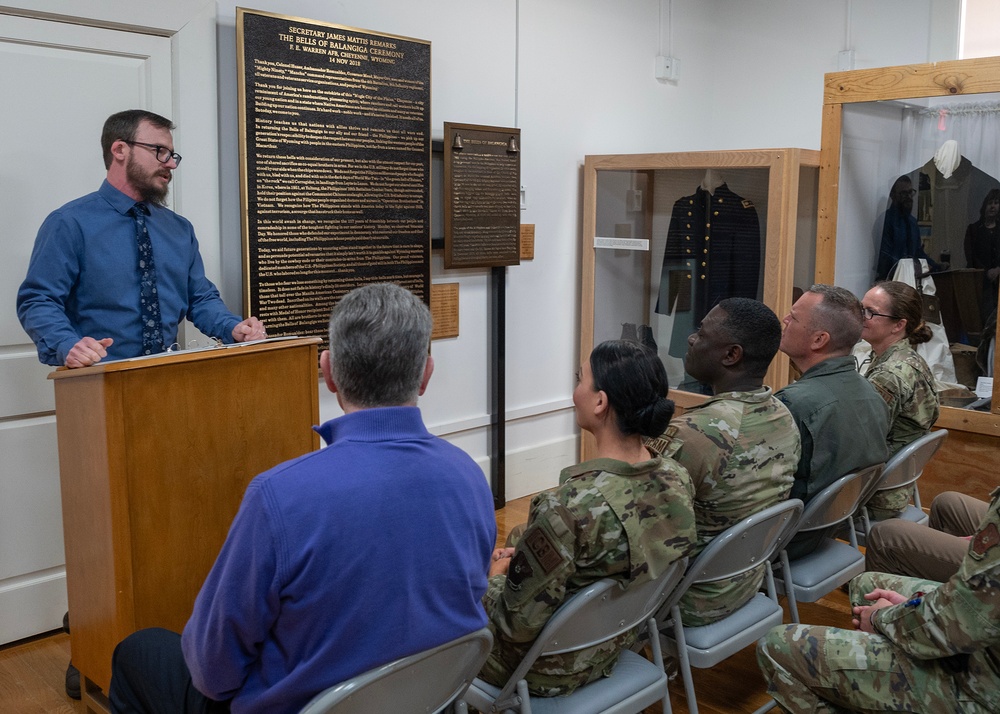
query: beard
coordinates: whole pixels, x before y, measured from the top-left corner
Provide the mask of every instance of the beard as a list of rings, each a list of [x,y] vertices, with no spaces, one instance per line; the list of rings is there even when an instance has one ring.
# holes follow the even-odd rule
[[[169,182],[171,178],[170,170],[164,167],[158,168],[152,172],[146,172],[135,160],[131,155],[126,165],[126,176],[129,182],[143,198],[143,200],[161,206],[166,206],[166,201],[169,191],[169,186],[162,186],[158,183],[154,182],[154,178],[159,175],[166,175]]]

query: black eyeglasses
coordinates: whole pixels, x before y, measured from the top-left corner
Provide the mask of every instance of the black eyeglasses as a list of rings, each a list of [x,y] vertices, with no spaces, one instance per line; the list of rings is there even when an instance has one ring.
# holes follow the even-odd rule
[[[879,313],[874,311],[867,307],[863,307],[862,311],[864,319],[869,320],[875,317],[884,317],[896,320],[902,319],[900,317],[888,314]]]
[[[139,145],[154,151],[155,158],[161,163],[167,164],[173,158],[175,165],[179,165],[182,159],[181,155],[164,146],[137,141],[121,140],[125,143],[131,145]]]

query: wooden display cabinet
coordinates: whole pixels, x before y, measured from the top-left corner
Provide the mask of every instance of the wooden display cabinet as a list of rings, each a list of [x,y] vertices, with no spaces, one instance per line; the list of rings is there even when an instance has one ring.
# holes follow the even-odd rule
[[[678,309],[667,317],[657,311],[662,263],[674,203],[703,184],[713,192],[721,181],[756,208],[762,233],[757,296],[781,318],[791,309],[794,288],[807,289],[813,282],[817,200],[820,153],[811,149],[774,149],[618,155],[593,155],[585,157],[582,250],[581,327],[580,355],[584,359],[598,342],[621,337],[622,323],[649,324],[673,386],[678,384],[687,335],[697,326],[681,323]],[[790,382],[789,358],[780,352],[771,366],[765,382],[776,390]],[[702,394],[672,388],[671,397],[680,409],[705,400]],[[593,439],[585,431],[581,443],[581,459],[593,455]]]
[[[819,191],[819,208],[816,253],[816,281],[830,283],[842,278],[837,252],[847,250],[851,231],[845,229],[838,237],[838,224],[850,220],[851,200],[843,201],[841,194],[852,190],[851,182],[864,178],[865,171],[847,171],[841,163],[855,156],[844,140],[845,109],[871,107],[872,112],[890,101],[935,108],[962,98],[966,101],[1000,100],[1000,57],[994,57],[831,73],[825,76]],[[942,490],[957,489],[984,500],[1000,483],[996,470],[996,456],[1000,443],[1000,404],[997,387],[994,383],[992,412],[973,411],[943,406],[936,427],[949,429],[950,435],[920,480],[922,498],[926,506]],[[1000,166],[981,166],[995,176],[1000,175]],[[994,361],[994,375],[1000,368],[1000,361]]]

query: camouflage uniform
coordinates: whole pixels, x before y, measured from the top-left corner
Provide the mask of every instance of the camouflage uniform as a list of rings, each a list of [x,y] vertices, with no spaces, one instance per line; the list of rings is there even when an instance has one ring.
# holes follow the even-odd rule
[[[880,357],[876,357],[869,368],[866,377],[887,404],[890,411],[890,426],[887,438],[887,445],[890,457],[902,448],[928,432],[938,418],[939,410],[934,378],[930,369],[922,357],[903,339],[891,345]],[[906,508],[912,494],[912,487],[908,486],[878,493],[868,502],[869,512],[876,519],[881,520],[893,517]]]
[[[492,576],[484,601],[495,643],[479,677],[502,687],[554,611],[569,595],[606,576],[625,582],[641,582],[654,578],[673,562],[689,553],[694,541],[693,489],[687,471],[671,459],[658,458],[632,465],[613,459],[596,459],[562,470],[559,488],[536,495],[532,501],[527,527],[516,547],[507,575]],[[581,685],[610,674],[618,659],[618,653],[635,640],[632,632],[613,641],[572,654],[540,658],[526,677],[530,692],[544,696],[567,694]]]
[[[881,573],[864,573],[851,582],[851,600],[859,604],[874,587],[884,587],[914,598],[906,603],[878,610],[871,616],[876,635],[838,628],[785,625],[772,629],[758,645],[758,660],[773,696],[790,712],[886,711],[987,713],[1000,711],[1000,487],[992,493],[992,503],[957,574],[943,584]]]
[[[675,417],[662,437],[647,440],[647,447],[656,452],[671,457],[687,469],[694,485],[697,540],[692,556],[697,556],[715,536],[752,514],[788,498],[800,456],[800,434],[788,409],[772,395],[769,387],[754,391],[721,393]],[[760,587],[764,574],[763,566],[738,577],[691,587],[680,603],[684,623],[693,626],[705,625],[726,616],[750,600]]]

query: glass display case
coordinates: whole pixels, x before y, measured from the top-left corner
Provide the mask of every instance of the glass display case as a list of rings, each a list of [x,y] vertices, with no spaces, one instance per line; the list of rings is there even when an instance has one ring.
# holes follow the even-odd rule
[[[862,295],[875,279],[919,280],[941,313],[928,323],[936,337],[921,351],[941,385],[974,390],[980,376],[992,376],[1000,263],[1000,95],[1000,58],[991,58],[827,74],[824,114],[817,269],[819,280],[834,282]],[[942,419],[952,424],[957,415],[945,413]],[[1000,413],[994,399],[992,412]]]
[[[922,282],[925,294],[932,292],[935,297],[925,301],[925,318],[936,337],[921,351],[939,382],[941,401],[941,415],[936,425],[952,432],[929,471],[948,472],[946,488],[961,471],[966,492],[984,498],[997,483],[992,468],[1000,438],[1000,413],[995,386],[979,381],[995,372],[996,312],[1000,268],[1000,58],[977,59],[831,73],[825,76],[816,265],[817,282],[834,282],[862,295],[874,279],[886,276]],[[981,383],[988,397],[977,400],[971,391]],[[927,304],[939,306],[939,315],[928,315]]]
[[[762,300],[781,318],[788,312],[797,290],[805,290],[814,282],[819,164],[818,151],[785,149],[586,156],[584,167],[584,207],[582,261],[581,355],[588,355],[594,345],[609,339],[633,336],[657,350],[667,369],[672,397],[681,407],[701,401],[709,390],[685,373],[683,363],[688,337],[711,307],[724,297],[743,296]],[[780,352],[772,364],[766,382],[776,389],[790,382],[788,358]],[[586,458],[590,447],[585,433],[582,457]]]

